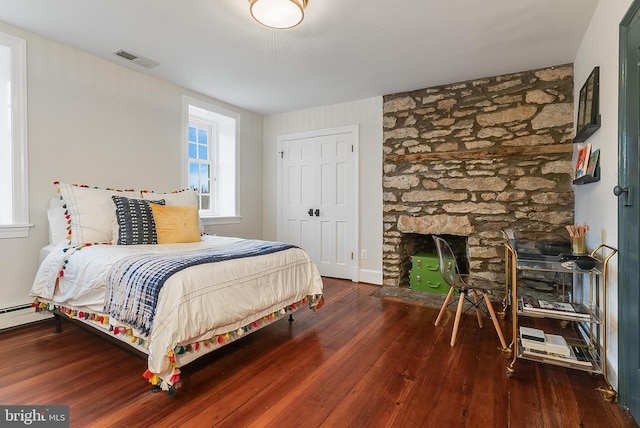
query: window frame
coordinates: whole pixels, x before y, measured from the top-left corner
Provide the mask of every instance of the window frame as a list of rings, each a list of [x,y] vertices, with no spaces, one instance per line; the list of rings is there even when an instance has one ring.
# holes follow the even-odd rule
[[[27,77],[26,54],[26,40],[4,33],[0,31],[0,44],[10,49],[11,63],[10,67],[11,83],[11,136],[12,170],[11,175],[13,180],[11,192],[12,198],[12,218],[10,224],[0,224],[0,238],[23,238],[28,237],[30,228],[34,226],[29,220],[28,154],[27,135]]]
[[[216,114],[228,117],[235,120],[235,157],[234,161],[235,171],[235,184],[234,188],[235,196],[235,215],[214,215],[211,211],[199,210],[201,220],[204,225],[235,224],[240,223],[242,217],[240,213],[240,134],[241,125],[240,122],[241,117],[240,114],[200,100],[187,96],[183,96],[183,125],[181,159],[182,159],[181,167],[182,187],[189,188],[189,180],[188,133],[190,124],[192,120],[189,112],[190,106],[209,111]],[[210,158],[215,155],[217,158],[219,148],[218,137],[211,135],[208,142],[210,153]],[[220,184],[218,180],[214,180],[214,171],[217,176],[219,165],[214,166],[212,164],[210,191],[212,195]],[[211,132],[215,132],[215,124]],[[215,157],[213,163],[217,162]]]
[[[209,186],[208,184],[210,203],[210,210],[199,209],[200,215],[204,217],[215,217],[218,207],[217,198],[211,198],[211,196],[217,189],[217,180],[218,170],[217,163],[212,158],[212,154],[217,153],[217,136],[213,137],[217,131],[216,126],[208,121],[190,116],[187,130],[193,127],[197,130],[205,130],[207,134],[207,161],[202,161],[199,157],[199,150],[200,142],[196,140],[196,158],[192,158],[187,155],[187,168],[189,168],[190,163],[194,161],[198,164],[198,175],[200,175],[202,165],[208,165],[209,171]],[[194,143],[188,140],[187,144]],[[192,172],[188,170],[188,176]],[[198,197],[201,198],[200,192]],[[214,206],[211,206],[212,201]],[[190,187],[188,183],[187,187]]]

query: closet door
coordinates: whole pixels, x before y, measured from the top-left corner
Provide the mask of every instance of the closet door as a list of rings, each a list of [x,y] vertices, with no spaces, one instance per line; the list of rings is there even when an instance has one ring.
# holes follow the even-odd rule
[[[281,168],[280,211],[281,215],[278,239],[295,244],[306,250],[317,265],[322,275],[339,278],[352,279],[355,271],[357,277],[357,254],[356,217],[357,209],[355,153],[354,133],[319,132],[309,135],[281,138]]]
[[[282,173],[281,208],[282,217],[279,221],[281,225],[281,231],[278,235],[278,240],[296,245],[306,250],[316,263],[320,258],[320,250],[318,245],[319,223],[314,217],[315,213],[314,209],[319,208],[316,199],[317,195],[316,184],[317,170],[315,148],[311,139],[285,141],[281,148],[282,161],[281,165]]]

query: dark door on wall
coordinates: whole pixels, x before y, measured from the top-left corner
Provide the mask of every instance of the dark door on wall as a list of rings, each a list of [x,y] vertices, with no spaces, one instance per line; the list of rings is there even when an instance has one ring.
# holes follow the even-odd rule
[[[620,404],[629,408],[636,421],[640,421],[640,325],[639,321],[640,305],[639,255],[640,251],[640,179],[638,167],[639,161],[640,101],[640,0],[635,0],[620,25],[619,154],[619,182],[614,191],[618,196],[619,282],[618,286],[619,306],[619,394]]]

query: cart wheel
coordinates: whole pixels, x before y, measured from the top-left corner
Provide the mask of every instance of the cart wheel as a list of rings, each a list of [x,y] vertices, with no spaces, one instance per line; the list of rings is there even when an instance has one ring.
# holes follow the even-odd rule
[[[510,367],[506,367],[506,374],[508,378],[511,378],[513,375],[515,371],[514,369]]]
[[[617,397],[617,394],[615,390],[601,387],[600,387],[596,389],[600,392],[601,398],[607,402],[611,402],[616,401]]]

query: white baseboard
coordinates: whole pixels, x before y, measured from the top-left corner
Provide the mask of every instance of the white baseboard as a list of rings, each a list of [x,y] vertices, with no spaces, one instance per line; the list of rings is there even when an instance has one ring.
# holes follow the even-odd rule
[[[383,278],[382,271],[360,269],[358,273],[359,273],[359,282],[362,282],[377,285],[383,285]]]
[[[2,313],[0,315],[0,330],[6,329],[43,320],[52,317],[51,313],[47,312],[35,312],[34,308],[28,307],[29,308],[20,309]]]

